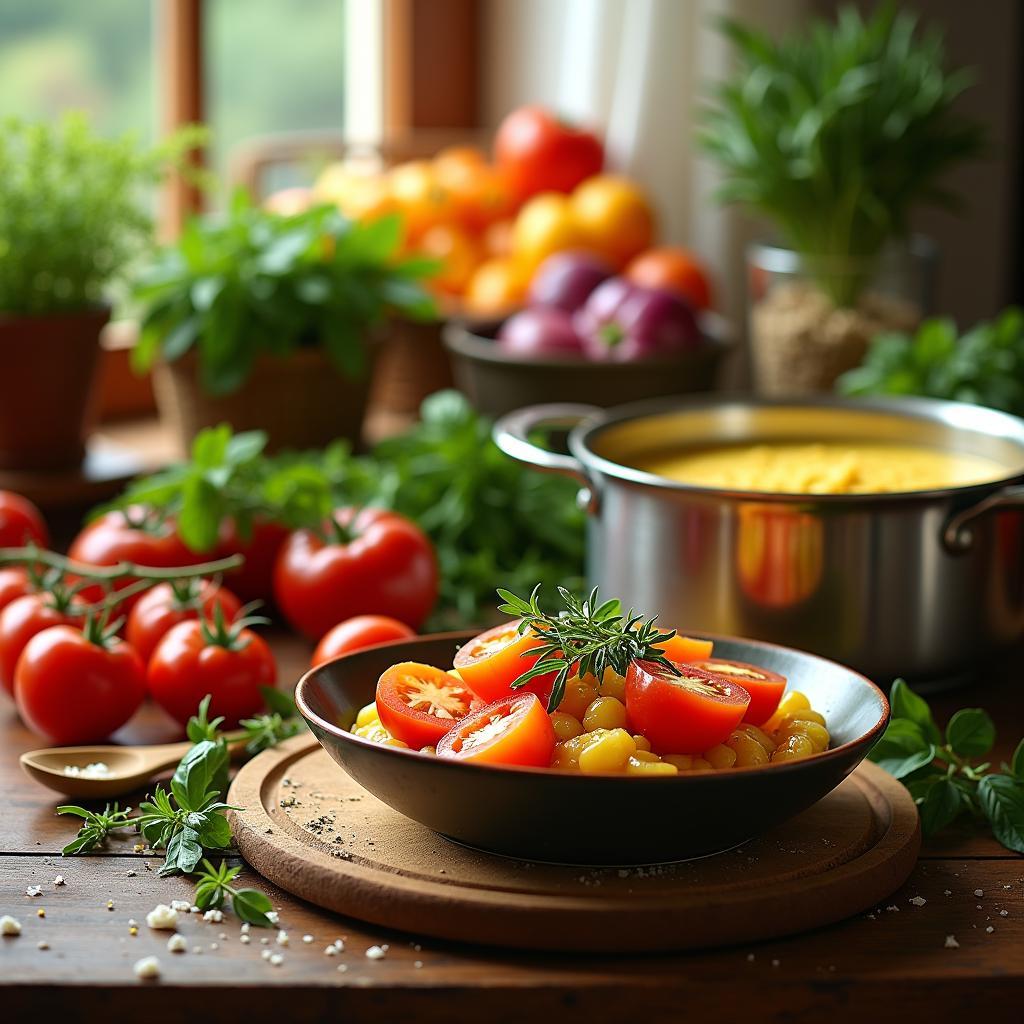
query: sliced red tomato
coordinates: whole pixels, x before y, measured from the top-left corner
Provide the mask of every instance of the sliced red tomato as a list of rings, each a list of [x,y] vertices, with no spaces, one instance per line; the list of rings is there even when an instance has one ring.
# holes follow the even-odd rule
[[[376,692],[376,704],[381,723],[390,734],[416,749],[436,745],[454,725],[468,714],[474,701],[474,693],[454,675],[436,667],[413,662],[406,662],[391,666],[379,679]]]
[[[556,740],[554,728],[541,700],[534,693],[521,693],[494,702],[462,719],[437,744],[437,756],[477,763],[546,767],[550,764]]]
[[[656,646],[662,649],[669,660],[673,662],[696,663],[711,656],[713,649],[713,641],[693,638],[677,634],[670,640]]]
[[[693,660],[690,664],[703,668],[717,675],[740,684],[750,694],[750,703],[744,716],[743,721],[760,726],[772,716],[777,708],[787,684],[786,677],[749,663],[715,658],[707,658],[702,660]]]
[[[681,674],[676,676],[666,667],[653,661],[633,661],[626,675],[626,710],[630,731],[645,736],[656,753],[673,754],[684,753],[699,754],[724,741],[742,720],[751,698],[743,687],[705,669],[683,664],[677,666]]]
[[[546,702],[551,690],[556,672],[547,673],[532,680],[522,688],[511,689],[511,683],[535,665],[541,655],[529,653],[544,645],[545,641],[535,633],[529,632],[522,634],[518,630],[522,620],[514,620],[489,629],[475,637],[460,648],[454,659],[454,666],[468,686],[485,702],[492,702],[517,693],[531,692]]]

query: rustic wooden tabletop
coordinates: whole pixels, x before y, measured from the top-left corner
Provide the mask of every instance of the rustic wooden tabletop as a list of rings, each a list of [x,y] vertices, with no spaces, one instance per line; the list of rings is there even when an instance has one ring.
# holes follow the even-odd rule
[[[391,1021],[599,1021],[738,1021],[943,1020],[1019,1021],[1024,998],[1024,861],[969,830],[927,844],[909,883],[875,912],[803,936],[700,953],[627,957],[535,955],[445,944],[382,930],[324,912],[275,889],[246,868],[245,883],[266,888],[290,937],[287,949],[264,936],[284,961],[275,966],[263,958],[263,935],[242,943],[237,921],[229,917],[218,925],[188,914],[180,927],[190,951],[174,956],[165,950],[168,933],[149,931],[144,917],[158,903],[190,898],[191,886],[184,878],[158,879],[158,859],[133,853],[130,839],[96,855],[61,859],[60,851],[75,829],[72,821],[54,816],[57,795],[28,781],[17,764],[18,754],[42,743],[18,723],[11,704],[0,696],[0,914],[12,914],[23,923],[20,937],[0,939],[0,1020],[18,1022],[59,1013],[66,1020],[90,1020],[115,1013],[156,1024],[161,1021],[241,1019],[249,1013],[301,1022],[325,1019]],[[1001,727],[1006,747],[1024,732],[1024,705],[1018,683],[987,684],[932,701],[943,715],[966,703],[987,706]],[[174,738],[174,730],[157,709],[148,707],[119,739],[157,743]],[[281,636],[274,641],[283,680],[296,679],[309,653],[298,640]],[[134,962],[147,955],[159,955],[163,972],[159,982],[140,982],[133,973]],[[342,937],[344,953],[327,957],[323,949]],[[383,959],[366,958],[369,946],[388,945]],[[33,898],[25,890],[38,884],[43,893]],[[138,935],[129,934],[131,919],[139,922]],[[959,948],[945,947],[952,934]]]

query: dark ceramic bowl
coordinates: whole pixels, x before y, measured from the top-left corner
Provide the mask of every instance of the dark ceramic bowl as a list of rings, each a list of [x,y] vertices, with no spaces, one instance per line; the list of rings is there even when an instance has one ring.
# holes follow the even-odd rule
[[[360,708],[373,700],[377,678],[392,663],[409,660],[448,667],[458,647],[474,634],[452,633],[401,641],[350,654],[309,671],[295,690],[298,708],[329,755],[366,790],[401,813],[458,842],[495,853],[524,859],[588,865],[630,865],[675,861],[723,851],[744,842],[819,801],[857,767],[884,729],[890,715],[887,699],[875,685],[854,671],[813,655],[765,643],[724,637],[715,639],[715,656],[757,664],[787,676],[790,688],[802,691],[826,718],[832,737],[832,748],[805,760],[747,769],[646,778],[620,775],[586,775],[537,769],[464,764],[374,743],[347,732]]]
[[[494,342],[500,323],[450,321],[443,330],[443,342],[450,354],[455,382],[479,411],[494,418],[529,405],[552,402],[583,402],[605,408],[654,397],[667,397],[712,390],[715,384],[721,362],[732,347],[724,320],[715,313],[703,313],[699,320],[705,342],[699,347],[671,358],[655,358],[626,363],[600,362],[579,358],[524,359],[505,352]]]

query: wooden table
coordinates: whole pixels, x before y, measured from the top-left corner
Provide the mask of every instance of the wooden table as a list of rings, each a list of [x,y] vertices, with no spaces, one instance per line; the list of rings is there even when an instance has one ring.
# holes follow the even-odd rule
[[[129,839],[98,855],[61,860],[60,849],[75,831],[72,821],[54,816],[55,795],[27,781],[16,764],[19,753],[41,743],[18,723],[10,704],[0,697],[0,911],[19,918],[23,935],[0,940],[0,1021],[44,1020],[57,1013],[67,1020],[132,1018],[147,1021],[278,1019],[293,1022],[332,1020],[534,1022],[619,1020],[646,1024],[662,1021],[872,1021],[1020,1021],[1024,1002],[1024,862],[988,839],[966,832],[928,845],[909,883],[876,913],[799,937],[703,953],[644,957],[540,956],[449,945],[384,931],[325,913],[265,884],[248,869],[243,880],[268,890],[291,941],[287,948],[262,945],[258,931],[243,945],[235,918],[214,925],[189,914],[181,927],[191,951],[176,955],[166,952],[167,932],[150,932],[144,917],[157,903],[191,897],[187,880],[157,878],[158,860],[134,854]],[[1015,683],[955,694],[936,702],[944,714],[968,702],[987,706],[1003,729],[1007,748],[1024,730],[1024,704]],[[147,708],[121,738],[162,742],[174,734],[156,708]],[[283,679],[295,679],[309,652],[293,638],[275,641]],[[139,982],[132,964],[155,953],[164,968],[160,982]],[[377,943],[390,946],[385,959],[369,960],[364,951]],[[328,958],[323,947],[344,936],[345,953]],[[283,954],[284,963],[274,967],[260,955],[267,947]],[[43,886],[40,898],[25,895],[31,885]],[[946,935],[955,935],[959,948],[945,948]],[[129,918],[139,922],[138,936],[129,935]],[[908,902],[917,895],[928,901],[920,907]]]

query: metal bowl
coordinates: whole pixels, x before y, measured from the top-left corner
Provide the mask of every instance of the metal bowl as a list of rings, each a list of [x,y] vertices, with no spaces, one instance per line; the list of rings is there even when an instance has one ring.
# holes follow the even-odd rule
[[[298,708],[329,755],[356,781],[381,801],[446,837],[489,852],[531,860],[590,865],[630,865],[676,861],[730,849],[806,809],[826,795],[857,767],[884,729],[890,715],[887,699],[873,683],[847,668],[806,653],[754,641],[715,637],[715,656],[758,664],[787,676],[790,688],[803,691],[826,718],[834,743],[829,750],[804,760],[744,769],[647,778],[618,775],[588,775],[536,769],[465,764],[375,743],[348,732],[359,709],[373,699],[377,679],[388,666],[407,659],[445,667],[473,633],[451,633],[400,641],[350,654],[309,671],[295,689]]]
[[[707,391],[713,388],[724,357],[731,351],[732,344],[725,321],[717,314],[704,312],[699,321],[704,340],[701,346],[673,357],[653,358],[624,363],[595,361],[579,358],[526,359],[505,352],[494,340],[501,323],[466,324],[455,320],[445,326],[442,339],[451,356],[456,383],[479,411],[494,418],[529,404],[559,401],[586,401],[603,409],[637,400]]]

